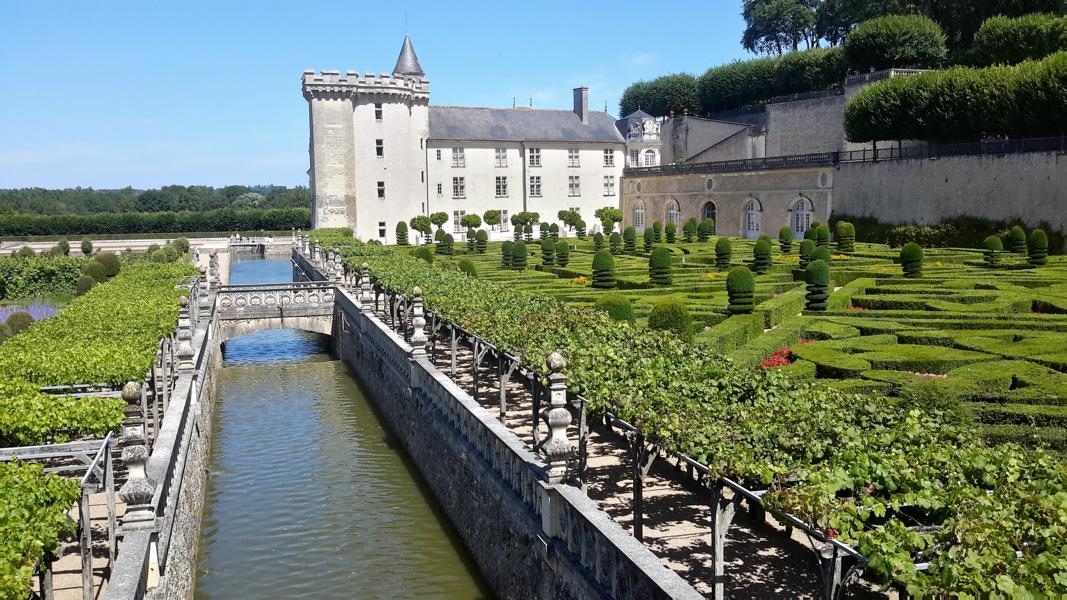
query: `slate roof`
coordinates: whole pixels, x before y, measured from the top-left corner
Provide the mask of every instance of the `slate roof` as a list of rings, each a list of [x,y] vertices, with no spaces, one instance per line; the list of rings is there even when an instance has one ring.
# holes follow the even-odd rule
[[[409,36],[405,35],[404,41],[396,65],[393,70],[393,73],[415,76],[423,76],[425,75],[419,63],[411,42]]]
[[[438,140],[473,141],[586,142],[623,143],[624,139],[616,128],[614,118],[604,112],[589,111],[589,124],[583,124],[572,110],[559,110],[518,108],[490,108],[439,106],[429,106],[430,139]]]

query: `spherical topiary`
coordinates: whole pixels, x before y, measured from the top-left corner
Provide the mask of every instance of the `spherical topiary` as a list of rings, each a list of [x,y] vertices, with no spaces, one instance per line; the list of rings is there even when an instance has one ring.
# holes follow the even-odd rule
[[[397,223],[395,230],[397,246],[405,246],[409,245],[408,230],[408,226],[403,220]]]
[[[809,262],[816,260],[822,260],[829,265],[832,261],[830,251],[828,246],[820,246],[816,245],[809,257]]]
[[[172,245],[168,244],[161,249],[165,256],[168,262],[175,262],[179,257],[179,253],[177,248]]]
[[[150,255],[156,251],[161,249],[161,247],[157,244],[151,244],[147,249],[147,253]]]
[[[32,247],[28,246],[22,246],[19,250],[14,253],[14,256],[18,258],[31,258],[37,255]]]
[[[566,267],[569,262],[570,246],[564,241],[557,241],[555,244],[555,261],[557,266],[562,267]]]
[[[483,229],[479,229],[476,234],[476,252],[480,254],[486,253],[487,249],[488,237],[488,233]]]
[[[837,248],[839,252],[848,253],[854,252],[855,236],[855,227],[849,222],[845,221],[841,221],[836,224],[835,229],[837,244]]]
[[[830,231],[828,225],[820,224],[816,229],[816,246],[829,247],[830,239]]]
[[[542,264],[546,266],[553,266],[555,263],[555,243],[550,236],[542,240],[540,244],[541,252]]]
[[[83,269],[83,274],[92,277],[96,282],[101,283],[107,281],[106,271],[104,265],[96,261],[91,261]],[[163,252],[158,250],[156,251],[161,253]]]
[[[549,235],[554,241],[558,241],[559,237],[559,233],[560,229],[558,223],[552,223],[549,228]]]
[[[831,281],[830,274],[830,267],[825,261],[818,259],[810,262],[805,269],[806,280],[807,284],[806,306],[806,310],[821,311],[826,310],[829,286]]]
[[[629,298],[619,293],[611,292],[605,294],[597,299],[595,306],[596,310],[606,312],[614,321],[621,321],[634,322],[635,320],[632,304]]]
[[[917,278],[922,276],[922,266],[924,254],[922,247],[913,242],[907,242],[902,248],[900,252],[900,259],[904,276],[908,278]]]
[[[506,269],[510,269],[512,265],[512,259],[515,242],[507,240],[502,243],[501,250],[501,266]]]
[[[623,243],[622,238],[618,232],[612,232],[609,237],[609,245],[611,253],[614,255],[620,254],[622,250],[622,245]]]
[[[799,264],[799,269],[805,269],[811,260],[811,257],[816,247],[814,241],[810,239],[804,239],[799,246],[799,255],[800,259]]]
[[[526,223],[523,229],[523,235],[525,242],[531,242],[533,238],[533,227],[531,223]]]
[[[70,252],[69,242],[65,238],[60,240],[57,244],[55,248],[57,254],[59,255],[68,256]]]
[[[683,300],[676,298],[668,297],[656,303],[649,317],[648,323],[649,329],[671,332],[686,341],[691,341],[693,336],[693,323],[687,307]]]
[[[655,221],[652,226],[654,237],[654,242],[658,244],[662,242],[663,237],[662,233],[663,229],[662,223],[658,221]]]
[[[714,221],[710,219],[702,220],[697,227],[697,238],[698,242],[707,242],[714,233]]]
[[[78,278],[76,285],[77,295],[82,295],[88,292],[91,288],[97,284],[97,281],[89,275],[83,275]]]
[[[1018,225],[1014,225],[1011,229],[1009,234],[1011,250],[1014,253],[1026,253],[1027,249],[1027,241],[1026,234],[1022,227]]]
[[[92,241],[87,238],[83,238],[80,243],[80,248],[83,255],[87,256],[92,254],[93,250],[93,246]]]
[[[624,248],[626,252],[636,252],[636,239],[637,235],[634,226],[630,226],[625,229],[623,234]]]
[[[646,228],[643,233],[643,247],[645,252],[650,252],[654,245],[654,233],[651,228]]]
[[[672,282],[672,258],[670,250],[665,247],[657,247],[652,251],[649,261],[649,277],[652,284],[659,286],[669,286]]]
[[[445,233],[442,228],[437,228],[434,234],[434,241],[439,243],[444,239]]]
[[[528,253],[527,247],[525,241],[515,242],[512,248],[512,258],[511,267],[512,269],[521,271],[526,269],[527,265]]]
[[[1003,250],[1003,244],[999,236],[991,235],[986,238],[983,242],[983,247],[985,251],[983,255],[983,259],[989,267],[994,267],[998,265],[1000,261],[999,253]]]
[[[817,239],[817,235],[818,227],[813,225],[806,229],[804,233],[803,239],[808,240],[815,242]]]
[[[604,235],[600,232],[598,232],[593,235],[594,247],[594,251],[598,251],[604,248],[605,242]]]
[[[583,220],[579,220],[574,223],[576,235],[579,239],[584,239],[586,236],[586,224]]]
[[[166,253],[161,249],[157,249],[149,254],[149,261],[156,263],[165,263],[170,262],[168,258]]]
[[[788,254],[791,252],[794,239],[792,227],[784,226],[779,230],[779,241],[780,249],[783,254]]]
[[[1028,263],[1035,266],[1042,266],[1047,264],[1048,250],[1048,243],[1047,234],[1041,229],[1034,229],[1029,236],[1028,251]]]
[[[20,311],[12,314],[8,317],[5,323],[13,335],[16,335],[30,327],[34,322],[34,318],[28,312]]]
[[[716,260],[716,267],[721,270],[728,269],[730,265],[732,249],[732,246],[729,238],[722,237],[717,240],[715,248]]]
[[[697,231],[698,224],[695,218],[691,218],[686,221],[682,228],[683,232],[683,241],[687,243],[691,243],[694,241]]]
[[[668,222],[665,227],[664,233],[667,243],[673,244],[676,242],[677,230],[676,224],[672,222]]]
[[[754,308],[754,292],[755,284],[753,275],[749,269],[743,266],[737,266],[730,270],[727,279],[728,305],[727,310],[732,314],[747,314],[752,312]]]
[[[415,257],[424,261],[429,264],[432,264],[434,260],[434,256],[429,247],[427,246],[419,246],[414,252]]]
[[[464,258],[458,261],[458,270],[466,274],[471,277],[477,277],[477,271],[475,265],[470,259]]]
[[[761,238],[755,244],[753,248],[753,253],[752,270],[757,274],[763,274],[772,266],[772,248],[769,240]]]
[[[614,259],[609,251],[601,249],[594,256],[592,266],[592,287],[600,289],[611,289],[616,287],[617,283],[614,272]]]
[[[180,254],[185,254],[189,252],[190,247],[190,243],[187,237],[182,236],[175,239],[172,243]]]
[[[121,269],[121,265],[118,256],[111,252],[98,252],[95,257],[95,261],[101,263],[104,267],[105,275],[110,278],[118,275]]]

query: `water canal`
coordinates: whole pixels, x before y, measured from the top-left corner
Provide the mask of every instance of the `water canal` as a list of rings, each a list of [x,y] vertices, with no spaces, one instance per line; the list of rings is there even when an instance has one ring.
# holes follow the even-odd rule
[[[346,366],[330,357],[324,337],[289,329],[247,335],[227,342],[220,377],[199,558],[196,599],[267,598],[478,598],[491,596],[451,525],[372,409]],[[231,283],[291,282],[292,268],[288,260],[252,260],[235,261],[230,272]]]

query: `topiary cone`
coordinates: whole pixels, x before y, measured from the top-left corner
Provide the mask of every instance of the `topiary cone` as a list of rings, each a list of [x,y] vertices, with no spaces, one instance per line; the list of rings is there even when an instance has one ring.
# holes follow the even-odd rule
[[[788,226],[783,226],[779,232],[779,240],[780,250],[783,254],[787,254],[791,253],[794,237],[792,228]]]
[[[1048,250],[1048,243],[1047,234],[1041,229],[1035,229],[1030,234],[1028,246],[1028,263],[1034,266],[1042,266],[1047,264]]]
[[[527,247],[525,242],[520,241],[514,244],[512,250],[512,262],[511,267],[512,269],[521,271],[526,269],[527,265],[528,253]]]
[[[614,255],[620,254],[622,249],[622,239],[618,232],[612,232],[609,237],[609,244],[611,253]]]
[[[553,266],[555,263],[555,242],[549,237],[547,237],[540,243],[541,249],[542,264],[546,266]]]
[[[664,233],[667,243],[672,244],[676,242],[677,233],[677,229],[676,225],[672,222],[668,222],[665,227]]]
[[[614,259],[609,251],[601,249],[594,256],[592,266],[592,287],[600,289],[612,289],[616,287],[617,283],[614,273]]]
[[[476,236],[476,249],[477,253],[482,254],[486,253],[487,249],[488,237],[488,233],[483,229],[477,231]]]
[[[512,266],[513,254],[515,242],[508,240],[509,241],[504,241],[501,247],[501,266],[506,269],[511,269]]]
[[[922,247],[913,242],[909,242],[902,247],[900,254],[900,259],[904,276],[907,278],[919,278],[922,274],[922,266],[924,253]]]
[[[670,250],[664,247],[657,247],[652,252],[649,261],[649,277],[652,284],[658,286],[669,286],[672,282],[672,259]]]
[[[645,252],[649,252],[652,250],[654,243],[654,233],[651,228],[646,228],[643,234],[643,247]]]
[[[754,308],[754,290],[755,284],[753,275],[747,267],[737,266],[730,270],[727,279],[728,305],[727,310],[732,314],[747,314],[752,312]]]
[[[807,285],[806,304],[806,310],[821,311],[826,311],[829,286],[831,281],[829,265],[824,261],[820,259],[816,259],[808,264],[805,271]]]
[[[715,248],[716,258],[716,267],[721,270],[729,269],[732,251],[732,247],[729,238],[723,237],[717,240]]]
[[[604,235],[598,231],[593,237],[594,245],[594,251],[598,251],[604,249]]]
[[[755,244],[753,248],[753,254],[752,269],[757,274],[763,274],[772,266],[772,250],[770,241],[766,239],[760,238]]]
[[[841,252],[846,253],[854,252],[855,234],[855,229],[853,225],[846,221],[839,221],[836,226],[837,249]]]
[[[1009,236],[1011,247],[1011,251],[1014,253],[1027,253],[1027,238],[1025,232],[1021,226],[1016,225],[1011,228]]]
[[[625,252],[636,252],[636,239],[637,235],[634,226],[628,226],[623,233],[624,245]]]
[[[983,242],[983,247],[985,251],[983,255],[983,259],[986,263],[988,267],[996,267],[1000,261],[999,252],[1003,251],[1003,244],[999,236],[992,235],[987,237]]]
[[[557,241],[555,245],[555,261],[557,266],[561,267],[565,267],[568,265],[569,261],[570,246],[564,241]]]
[[[809,239],[804,239],[799,246],[799,255],[800,259],[799,264],[799,269],[805,269],[811,260],[811,256],[815,249],[815,244],[813,240]]]

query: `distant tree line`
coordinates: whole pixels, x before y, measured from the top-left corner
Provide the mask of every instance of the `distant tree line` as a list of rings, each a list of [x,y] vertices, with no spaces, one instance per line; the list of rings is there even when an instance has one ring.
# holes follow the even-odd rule
[[[106,212],[52,215],[8,214],[0,218],[0,236],[64,236],[159,233],[228,232],[236,231],[287,230],[294,228],[310,229],[310,209],[305,207],[295,208],[268,208],[238,209],[224,208],[202,211],[126,212],[122,213]]]
[[[267,185],[263,186],[244,186],[236,185],[223,187],[170,185],[158,189],[138,190],[128,187],[116,190],[101,190],[90,188],[53,189],[29,188],[0,190],[0,214],[13,213],[40,215],[57,215],[99,213],[146,213],[163,212],[263,209],[309,208],[310,204],[308,189],[302,186],[292,187]]]

